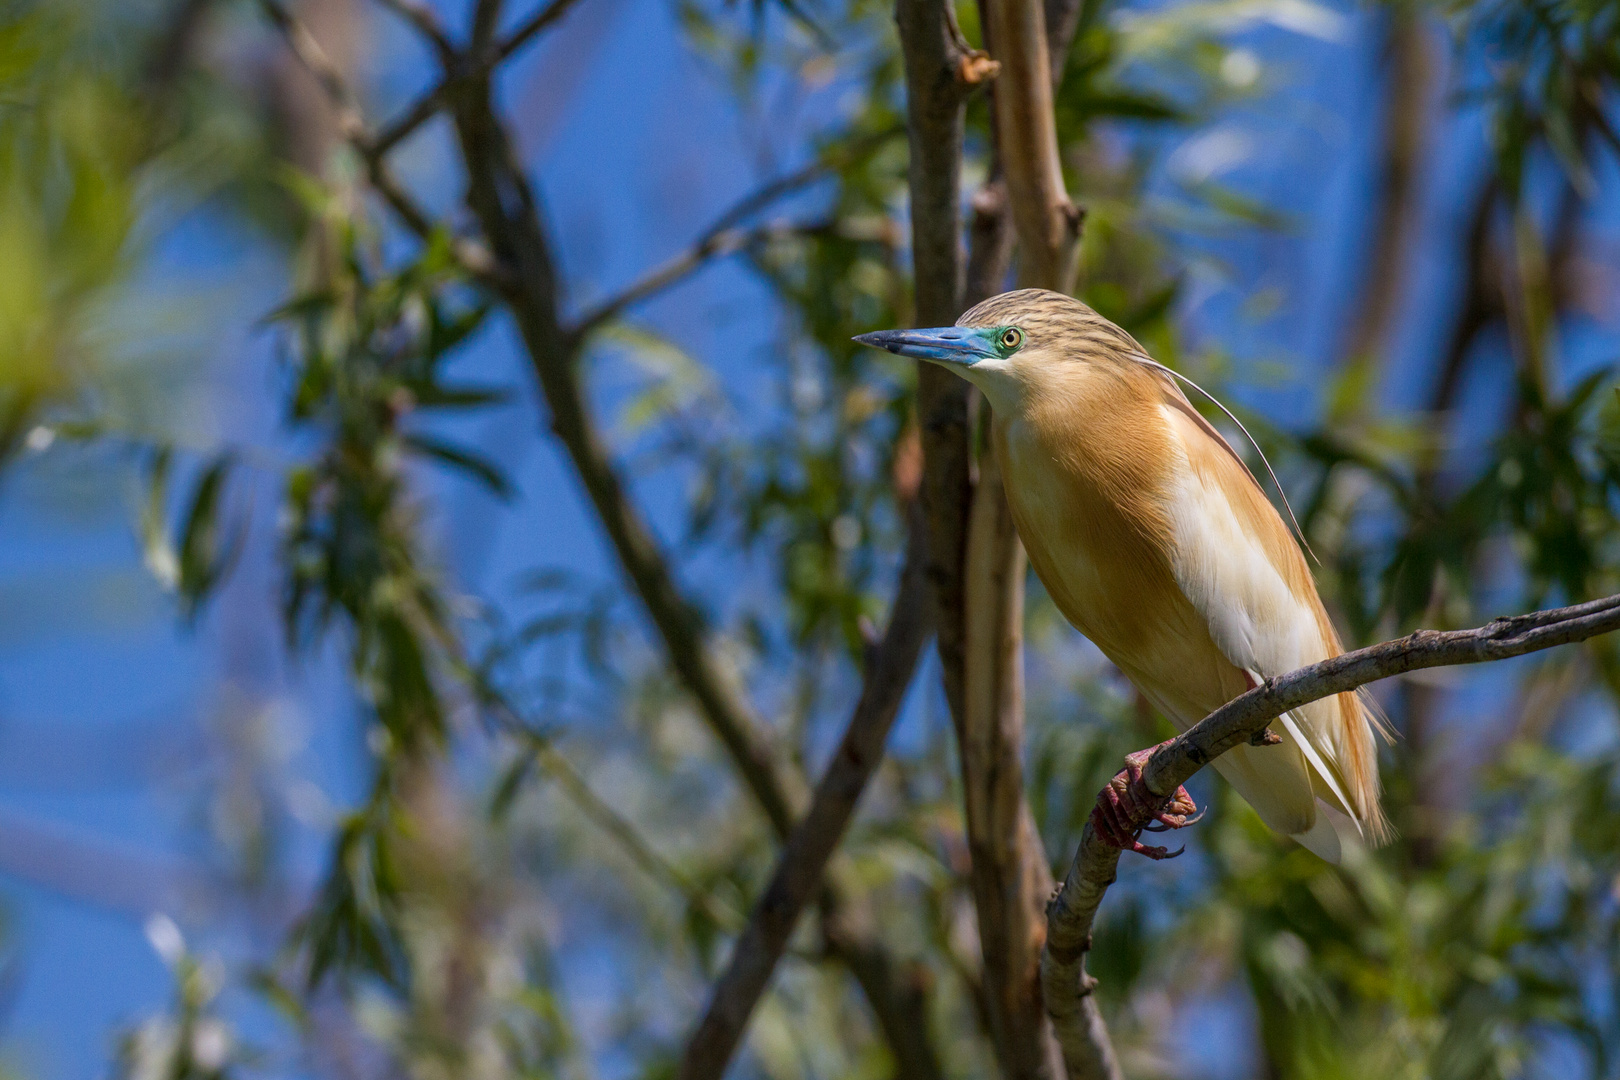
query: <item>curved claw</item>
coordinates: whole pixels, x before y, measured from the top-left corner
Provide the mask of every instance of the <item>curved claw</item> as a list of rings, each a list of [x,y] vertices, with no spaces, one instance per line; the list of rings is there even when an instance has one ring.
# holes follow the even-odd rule
[[[1124,769],[1103,788],[1089,817],[1095,833],[1104,843],[1157,860],[1177,857],[1185,852],[1185,846],[1171,853],[1162,847],[1141,844],[1140,838],[1143,831],[1157,833],[1182,828],[1201,820],[1203,814],[1182,785],[1168,798],[1155,796],[1147,790],[1142,779],[1145,766],[1159,746],[1127,755]]]
[[[1130,850],[1156,861],[1162,861],[1178,857],[1185,853],[1186,849],[1185,845],[1172,852],[1161,846],[1153,846],[1143,845],[1139,840],[1132,838],[1130,844],[1125,849]]]

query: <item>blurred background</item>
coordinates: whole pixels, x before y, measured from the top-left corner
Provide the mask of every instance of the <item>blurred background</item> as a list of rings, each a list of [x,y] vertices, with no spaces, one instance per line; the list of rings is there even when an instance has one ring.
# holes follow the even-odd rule
[[[11,1077],[623,1077],[664,1075],[772,862],[772,836],[683,691],[558,440],[510,314],[463,271],[453,238],[469,228],[461,143],[443,115],[411,130],[387,158],[392,176],[441,228],[422,239],[375,192],[351,125],[382,130],[438,82],[437,59],[411,18],[436,16],[458,40],[472,15],[462,3],[51,0],[0,5],[0,1068]],[[1605,1],[1084,0],[1056,100],[1069,191],[1086,212],[1079,295],[1227,401],[1265,446],[1316,550],[1323,593],[1352,645],[1616,592],[1620,531],[1619,5]],[[883,620],[903,540],[892,483],[915,373],[847,338],[910,321],[902,66],[890,8],[867,0],[577,0],[498,67],[496,96],[550,232],[563,313],[592,321],[577,370],[606,443],[730,670],[811,776],[826,759],[857,689],[862,620]],[[1614,643],[1598,641],[1486,669],[1423,672],[1376,688],[1400,736],[1383,757],[1396,843],[1333,869],[1266,831],[1242,802],[1204,775],[1193,793],[1215,807],[1176,863],[1127,863],[1105,906],[1091,970],[1133,1078],[1620,1076],[1620,800]],[[885,941],[924,990],[946,1076],[990,1075],[950,724],[931,649],[845,847]],[[1096,792],[1121,758],[1168,730],[1030,581],[1028,621],[1029,795],[1060,878]],[[794,941],[733,1074],[784,1078],[890,1076],[893,1068],[860,996],[809,926]],[[988,109],[970,101],[964,201],[985,181]],[[276,25],[285,10],[329,64],[325,86]],[[542,9],[512,0],[503,33]]]

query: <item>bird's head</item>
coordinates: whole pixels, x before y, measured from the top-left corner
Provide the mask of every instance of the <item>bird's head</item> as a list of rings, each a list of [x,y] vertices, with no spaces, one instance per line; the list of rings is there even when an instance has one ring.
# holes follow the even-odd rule
[[[1056,292],[1028,288],[991,297],[967,311],[953,327],[883,331],[857,336],[854,341],[902,355],[923,359],[951,369],[981,388],[997,409],[1014,404],[1023,388],[1049,380],[1081,374],[1079,367],[1131,362],[1126,358],[1143,353],[1132,337],[1078,300]]]

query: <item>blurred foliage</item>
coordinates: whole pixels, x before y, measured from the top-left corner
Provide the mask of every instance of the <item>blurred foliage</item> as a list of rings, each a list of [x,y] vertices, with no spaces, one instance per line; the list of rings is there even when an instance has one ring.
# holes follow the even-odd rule
[[[146,928],[148,940],[169,966],[176,985],[176,999],[172,1012],[147,1019],[123,1036],[119,1046],[116,1075],[123,1080],[225,1080],[238,1074],[238,1067],[251,1057],[238,1042],[230,1024],[218,1015],[217,999],[224,986],[225,973],[217,959],[196,956],[189,951],[178,927],[165,916],[152,916]]]
[[[288,652],[342,658],[369,769],[359,798],[320,820],[327,855],[313,897],[265,917],[281,941],[238,974],[192,956],[172,925],[151,931],[178,984],[174,1008],[133,1028],[120,1046],[122,1075],[177,1080],[268,1071],[318,1075],[355,1055],[377,1074],[446,1077],[661,1076],[772,861],[769,834],[684,697],[624,588],[544,566],[496,595],[465,596],[437,527],[446,475],[472,481],[503,514],[525,507],[499,447],[466,435],[508,396],[449,374],[501,316],[503,300],[459,268],[448,221],[421,244],[388,230],[341,155],[327,174],[287,179],[293,296],[267,317],[286,436],[275,452],[126,422],[111,393],[104,314],[142,264],[139,231],[186,153],[257,112],[182,79],[165,105],[136,54],[166,40],[156,9],[124,12],[119,49],[86,28],[99,7],[33,4],[0,21],[0,459],[61,434],[133,448],[143,483],[136,524],[147,564],[191,627],[204,629],[268,516],[253,509],[269,490],[279,511],[273,561]],[[1482,111],[1489,135],[1490,246],[1462,271],[1501,301],[1460,348],[1458,378],[1489,399],[1486,405],[1384,406],[1365,368],[1348,368],[1306,388],[1321,406],[1274,425],[1244,406],[1265,372],[1206,343],[1195,319],[1200,282],[1232,280],[1217,240],[1275,240],[1294,219],[1226,171],[1188,166],[1183,151],[1244,109],[1265,118],[1295,88],[1269,51],[1278,29],[1326,40],[1350,33],[1351,15],[1297,0],[1239,0],[1135,7],[1085,0],[1054,100],[1068,183],[1087,212],[1080,294],[1170,363],[1222,387],[1298,496],[1326,592],[1354,642],[1615,591],[1620,527],[1620,399],[1606,363],[1560,371],[1560,329],[1573,318],[1572,251],[1557,205],[1593,206],[1613,170],[1617,8],[1594,0],[1453,3],[1409,10],[1452,31],[1455,89],[1439,112]],[[1213,783],[1197,793],[1215,806],[1184,863],[1130,870],[1108,900],[1091,959],[1102,1001],[1132,1077],[1179,1075],[1174,1011],[1240,990],[1252,1005],[1257,1071],[1269,1077],[1522,1077],[1574,1059],[1586,1076],[1615,1076],[1620,797],[1616,784],[1613,647],[1598,643],[1566,658],[1488,673],[1487,694],[1404,686],[1391,706],[1408,739],[1384,755],[1400,841],[1334,869],[1269,834],[1243,804]],[[636,494],[657,493],[663,533],[716,628],[714,646],[802,765],[819,766],[854,689],[866,624],[881,620],[902,544],[895,478],[915,468],[911,366],[851,343],[851,335],[911,320],[901,66],[887,4],[676,3],[687,45],[759,116],[782,81],[838,100],[793,152],[825,172],[740,250],[751,305],[770,310],[769,335],[722,359],[675,337],[638,309],[595,330],[579,362]],[[876,782],[843,849],[867,917],[928,994],[933,1037],[951,1078],[990,1072],[949,725],[930,693]],[[1029,793],[1050,857],[1062,869],[1098,788],[1125,752],[1164,737],[1165,727],[1031,589]],[[889,1076],[888,1054],[850,981],[810,926],[796,938],[738,1072],[770,1077]],[[239,983],[286,1018],[278,1050],[245,1054],[224,986]],[[266,177],[246,168],[215,184],[226,213],[263,224]],[[968,110],[969,183],[991,174],[983,95]],[[239,49],[263,30],[224,4],[208,30]],[[1434,729],[1455,714],[1465,735],[1448,744]],[[277,136],[262,124],[250,134],[266,157]],[[191,66],[229,66],[225,44]],[[976,38],[977,10],[960,4],[959,23]],[[1458,313],[1426,313],[1445,336]]]

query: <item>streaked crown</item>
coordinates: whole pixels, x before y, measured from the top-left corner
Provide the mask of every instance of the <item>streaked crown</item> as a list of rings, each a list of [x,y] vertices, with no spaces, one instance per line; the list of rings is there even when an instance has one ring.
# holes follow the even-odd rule
[[[1018,327],[1027,337],[1030,348],[1089,356],[1117,354],[1147,354],[1141,345],[1125,331],[1079,300],[1063,294],[1043,289],[1022,289],[990,297],[967,311],[957,322],[956,326],[977,328],[1000,327]]]

